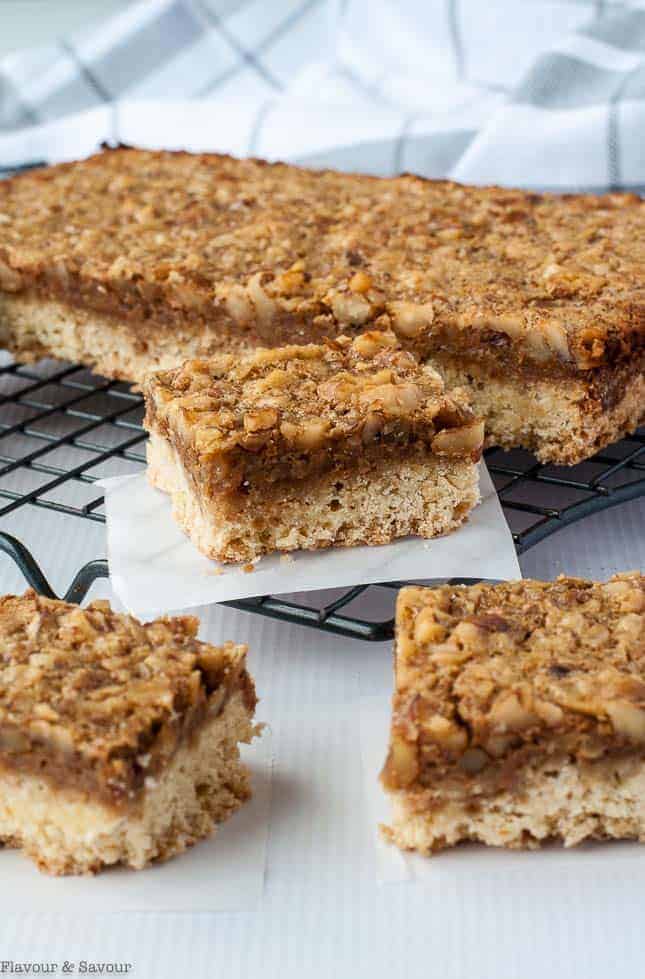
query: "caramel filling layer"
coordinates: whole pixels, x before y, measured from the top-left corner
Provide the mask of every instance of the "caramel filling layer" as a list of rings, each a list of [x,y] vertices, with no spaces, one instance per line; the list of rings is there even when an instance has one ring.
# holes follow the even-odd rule
[[[251,710],[255,702],[253,684],[245,670],[229,688],[224,686],[212,693],[208,702],[192,708],[183,718],[171,719],[158,730],[142,731],[137,745],[120,749],[119,759],[123,762],[122,771],[117,780],[113,774],[106,776],[99,759],[90,759],[69,745],[6,726],[0,727],[0,770],[36,775],[57,789],[68,790],[91,797],[112,808],[122,810],[138,804],[145,790],[146,779],[158,776],[167,766],[182,745],[190,744],[204,725],[219,715],[234,694],[241,690],[246,706]]]

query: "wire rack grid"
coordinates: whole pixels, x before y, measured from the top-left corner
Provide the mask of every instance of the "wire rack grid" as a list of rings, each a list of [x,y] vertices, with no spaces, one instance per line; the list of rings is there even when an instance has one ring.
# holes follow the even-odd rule
[[[7,357],[0,364],[0,519],[23,507],[43,508],[84,520],[105,522],[103,496],[94,485],[97,478],[141,470],[145,464],[145,433],[142,427],[143,403],[141,396],[128,385],[99,377],[81,366],[46,360],[30,366],[16,364]],[[640,431],[574,468],[541,465],[528,452],[489,450],[485,457],[520,554],[553,532],[593,512],[645,494],[645,432]],[[351,605],[368,591],[385,590],[390,606],[401,581],[345,589],[319,607],[278,596],[264,596],[227,603],[233,607],[355,638],[380,642],[391,637],[394,618],[382,616],[375,620],[351,612]],[[42,594],[56,597],[36,558],[20,540],[0,530],[0,549],[16,562],[29,584]],[[109,575],[106,560],[94,560],[80,568],[65,594],[66,601],[81,602],[95,579]]]

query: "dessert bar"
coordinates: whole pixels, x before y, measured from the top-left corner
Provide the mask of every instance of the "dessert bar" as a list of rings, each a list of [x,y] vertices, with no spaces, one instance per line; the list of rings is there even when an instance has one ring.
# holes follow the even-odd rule
[[[242,356],[226,355],[186,362],[182,367],[149,376],[144,385],[150,482],[171,495],[174,516],[203,554],[221,561],[252,561],[269,552],[361,544],[382,544],[404,535],[437,536],[460,525],[478,499],[477,461],[482,451],[483,423],[472,414],[461,394],[446,394],[440,376],[430,366],[421,366],[410,352],[402,350],[394,334],[372,331],[353,339],[342,337],[324,344],[257,350]]]
[[[25,173],[0,182],[0,340],[22,360],[50,355],[91,365],[108,376],[140,381],[147,370],[178,366],[183,360],[246,347],[308,343],[373,329],[392,329],[420,358],[433,358],[449,385],[469,386],[475,411],[486,418],[488,443],[533,449],[541,459],[573,464],[638,426],[645,414],[644,338],[645,334],[645,203],[634,194],[556,195],[426,180],[409,175],[386,179],[219,156],[118,148],[83,161]]]
[[[209,834],[250,796],[248,773],[239,759],[238,742],[249,742],[256,731],[252,721],[256,700],[253,683],[245,668],[245,647],[230,643],[218,648],[196,640],[198,621],[190,617],[164,618],[143,625],[130,616],[113,613],[106,601],[95,601],[85,609],[28,592],[21,597],[7,596],[0,598],[0,637],[3,653],[0,665],[0,842],[20,848],[44,870],[52,874],[93,873],[112,863],[141,868],[152,860],[169,858]]]
[[[605,584],[564,577],[553,582],[521,581],[498,585],[401,589],[396,613],[395,686],[389,755],[381,777],[393,803],[393,819],[385,834],[400,847],[428,854],[468,839],[503,847],[534,847],[553,837],[570,846],[590,838],[645,838],[645,577],[635,573],[618,575]]]

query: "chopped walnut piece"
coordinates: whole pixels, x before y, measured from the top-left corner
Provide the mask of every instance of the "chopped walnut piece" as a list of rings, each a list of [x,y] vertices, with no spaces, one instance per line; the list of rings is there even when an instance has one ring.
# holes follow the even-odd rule
[[[493,703],[488,716],[493,729],[516,732],[535,725],[537,720],[537,714],[530,709],[531,705],[530,696],[523,695],[521,691],[512,689],[502,691]]]
[[[274,283],[274,290],[281,295],[297,295],[302,292],[305,281],[305,276],[302,270],[292,269],[278,275]]]
[[[463,751],[468,742],[467,733],[453,721],[439,714],[435,714],[426,720],[424,727],[424,733],[443,748],[452,752]]]
[[[645,743],[645,708],[626,701],[616,700],[606,703],[606,711],[616,732],[623,735],[630,740]]]
[[[438,454],[450,456],[462,456],[466,454],[472,454],[475,459],[479,458],[482,449],[484,433],[484,422],[477,420],[473,420],[469,424],[451,429],[444,429],[437,434],[432,441],[432,449]]]
[[[372,357],[380,351],[386,349],[399,349],[399,344],[396,337],[393,333],[374,331],[368,331],[355,338],[352,345],[355,351],[362,357]]]
[[[349,285],[352,292],[364,294],[368,292],[373,285],[373,280],[368,274],[363,271],[359,271],[354,274],[350,280]]]
[[[398,335],[408,338],[419,336],[426,328],[432,325],[434,318],[434,309],[432,303],[418,304],[407,302],[394,302],[389,305],[389,310],[392,316],[394,329]]]
[[[401,787],[411,784],[417,776],[419,768],[417,758],[417,751],[416,746],[399,737],[393,737],[390,746],[390,753],[386,765],[390,777],[395,784]]]
[[[274,428],[278,421],[278,412],[272,408],[264,408],[253,411],[250,411],[244,415],[243,423],[246,431],[253,432]]]

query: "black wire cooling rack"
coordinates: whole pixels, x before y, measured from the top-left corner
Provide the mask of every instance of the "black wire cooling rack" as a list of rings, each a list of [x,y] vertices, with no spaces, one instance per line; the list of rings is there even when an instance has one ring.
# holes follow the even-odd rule
[[[23,507],[44,508],[84,520],[105,522],[103,496],[94,485],[96,479],[112,474],[137,471],[145,465],[142,397],[128,385],[99,377],[82,367],[49,360],[26,366],[7,361],[0,368],[0,519]],[[520,554],[555,531],[587,515],[645,494],[645,431],[641,430],[574,468],[540,464],[528,452],[489,450],[485,457]],[[391,603],[400,582],[348,588],[319,608],[272,595],[226,603],[233,607],[359,639],[382,641],[392,636],[393,618],[389,616],[375,621],[351,612],[351,604],[370,590],[385,589]],[[15,537],[0,531],[0,549],[15,561],[28,583],[44,596],[57,597],[33,554]],[[80,603],[96,578],[109,576],[106,560],[95,560],[80,568],[63,598]]]

